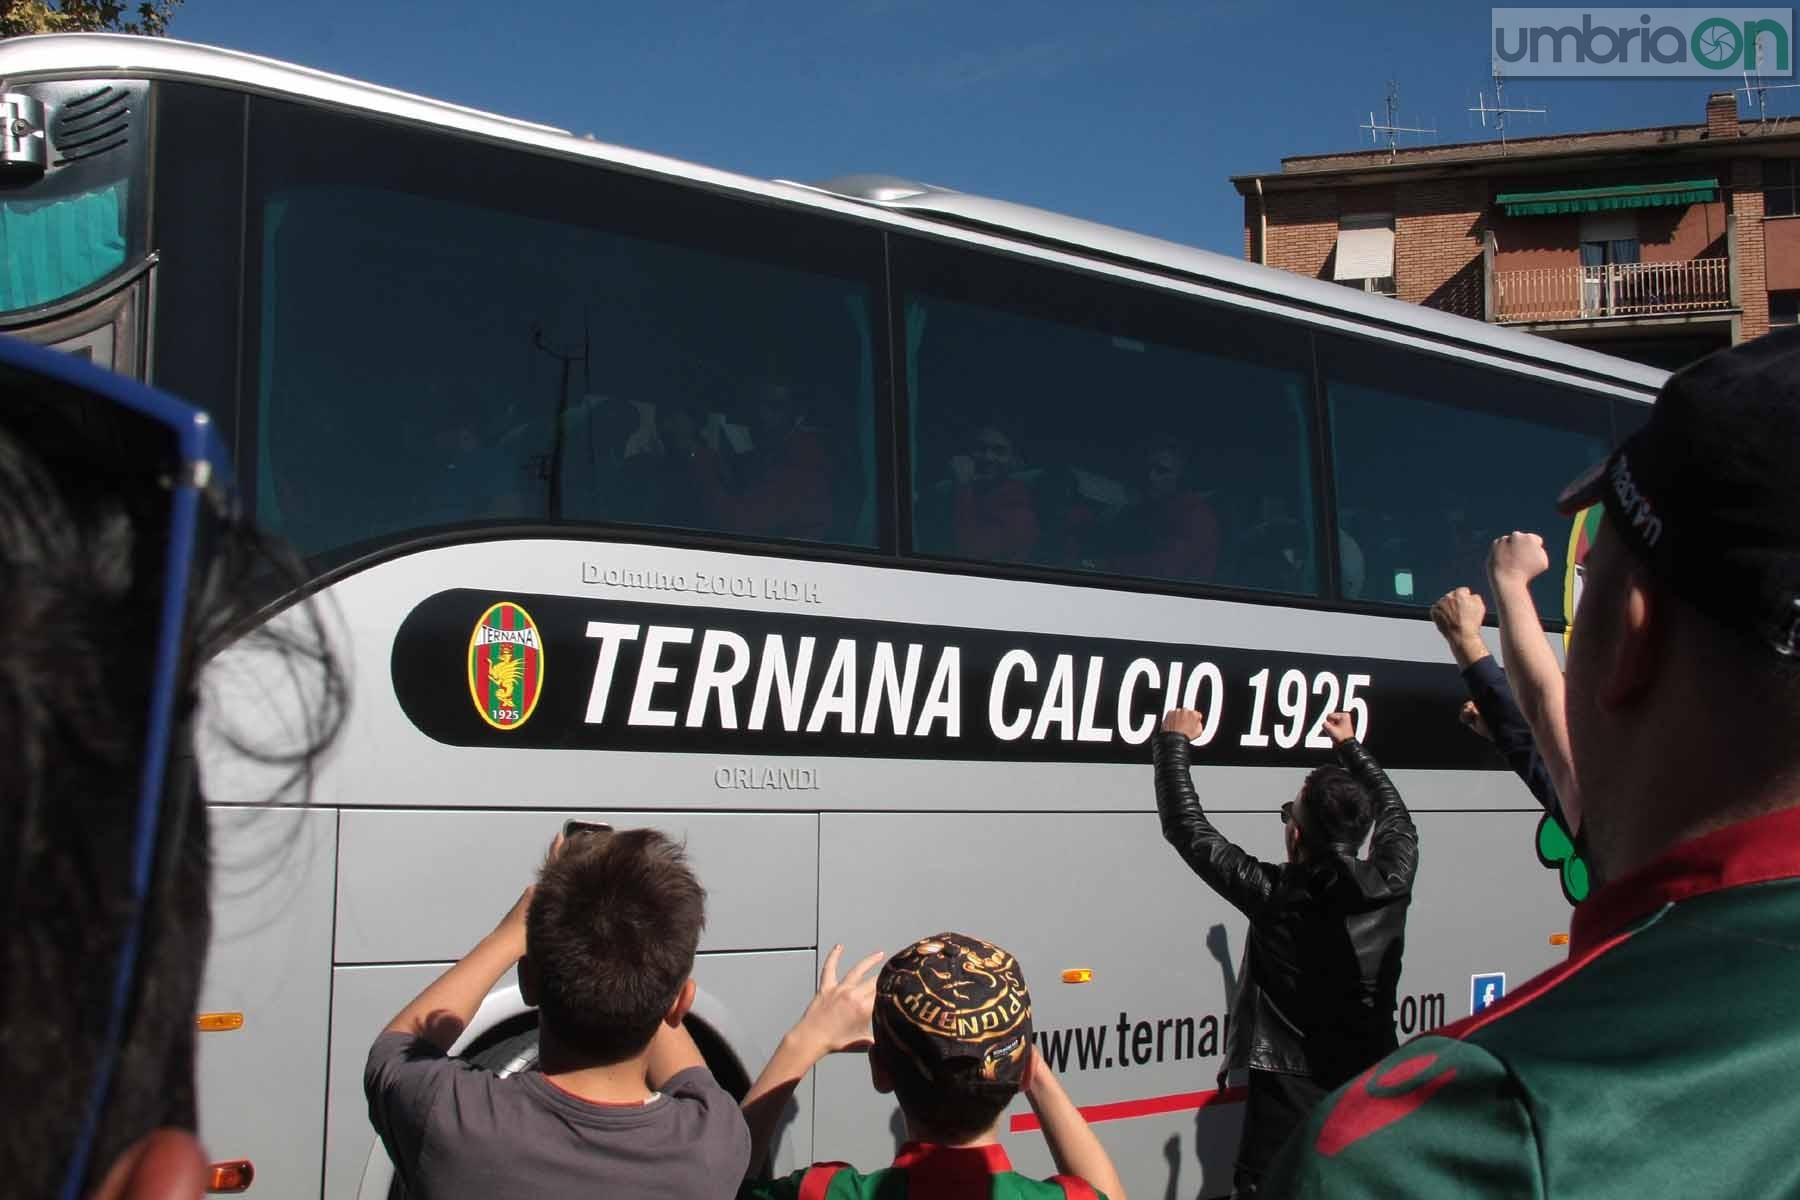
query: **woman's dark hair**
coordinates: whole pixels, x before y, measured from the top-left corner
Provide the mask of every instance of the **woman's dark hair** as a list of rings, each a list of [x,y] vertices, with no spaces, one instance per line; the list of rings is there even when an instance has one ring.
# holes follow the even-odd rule
[[[93,1094],[113,1005],[115,970],[134,905],[130,874],[155,651],[160,630],[171,493],[126,438],[95,443],[90,422],[0,388],[0,726],[7,730],[10,752],[0,756],[0,941],[0,1040],[9,1061],[0,1076],[0,1176],[9,1195],[54,1195],[61,1183]],[[304,604],[277,622],[248,625],[255,580],[298,578],[295,561],[245,523],[222,511],[209,525],[210,564],[190,593],[170,767],[162,794],[155,868],[120,1049],[81,1190],[90,1190],[124,1149],[157,1126],[195,1127],[194,1018],[210,928],[208,823],[199,793],[193,743],[201,668],[228,642],[269,649],[301,687],[303,719],[278,731],[279,743],[221,726],[219,744],[275,771],[266,795],[230,797],[237,802],[303,800],[318,758],[343,723],[347,693],[316,611]]]

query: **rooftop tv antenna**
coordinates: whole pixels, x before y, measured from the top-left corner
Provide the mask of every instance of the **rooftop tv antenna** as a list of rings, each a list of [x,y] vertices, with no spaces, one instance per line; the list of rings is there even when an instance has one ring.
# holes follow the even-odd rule
[[[1546,115],[1548,110],[1540,107],[1506,105],[1504,95],[1504,75],[1496,64],[1492,77],[1494,86],[1495,100],[1491,105],[1487,102],[1485,91],[1478,94],[1478,105],[1466,110],[1478,115],[1484,128],[1488,127],[1490,117],[1498,134],[1503,154],[1507,143],[1506,123],[1509,115]]]
[[[1397,153],[1399,135],[1407,133],[1423,135],[1437,133],[1436,128],[1410,127],[1399,125],[1399,89],[1396,81],[1388,81],[1384,104],[1386,117],[1384,122],[1377,122],[1374,111],[1370,112],[1368,121],[1358,127],[1370,132],[1372,144],[1378,144],[1385,134],[1387,141],[1389,160],[1393,159]]]
[[[1744,87],[1735,90],[1736,94],[1744,95],[1746,104],[1753,104],[1757,110],[1758,124],[1766,124],[1769,119],[1767,111],[1768,101],[1767,93],[1771,91],[1790,90],[1800,87],[1798,83],[1770,84],[1766,82],[1760,71],[1765,51],[1764,35],[1758,35],[1755,48],[1755,66],[1743,71]],[[1778,116],[1776,120],[1778,124],[1787,118]]]

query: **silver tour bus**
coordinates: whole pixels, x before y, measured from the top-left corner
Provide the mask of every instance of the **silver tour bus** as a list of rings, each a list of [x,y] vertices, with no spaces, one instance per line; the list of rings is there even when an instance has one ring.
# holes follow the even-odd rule
[[[1322,715],[1347,708],[1415,812],[1423,850],[1395,1025],[1403,1037],[1453,1019],[1561,957],[1567,863],[1538,850],[1538,807],[1456,716],[1462,686],[1425,612],[1444,589],[1480,582],[1487,540],[1516,527],[1571,541],[1548,498],[1642,419],[1662,373],[1491,326],[1015,204],[869,174],[807,185],[742,177],[252,56],[166,41],[89,35],[0,43],[0,328],[148,380],[210,410],[229,442],[253,516],[305,556],[306,586],[269,599],[268,620],[323,612],[349,679],[349,722],[299,805],[247,805],[228,754],[206,760],[219,881],[201,1057],[202,1133],[215,1159],[251,1161],[260,1196],[384,1196],[391,1173],[366,1119],[360,1068],[381,1024],[503,914],[565,817],[657,825],[685,839],[710,897],[693,1028],[721,1080],[741,1090],[811,994],[821,948],[892,949],[940,929],[967,929],[1016,951],[1035,990],[1037,1039],[1140,1196],[1225,1194],[1241,1109],[1234,1080],[1216,1078],[1245,921],[1196,881],[1159,835],[1146,746],[1157,716],[1178,701],[1210,714],[1196,781],[1223,831],[1270,859],[1282,853],[1278,806],[1327,752]],[[808,1080],[777,1148],[777,1170],[827,1157],[885,1164],[899,1135],[895,1112],[848,1055]],[[213,664],[209,720],[288,721],[260,658],[228,652]],[[503,986],[464,1038],[464,1052],[500,1069],[533,1061],[533,1015]],[[1022,1102],[1005,1128],[1021,1170],[1052,1169]],[[1547,635],[1558,640],[1572,584],[1562,563],[1538,584]]]

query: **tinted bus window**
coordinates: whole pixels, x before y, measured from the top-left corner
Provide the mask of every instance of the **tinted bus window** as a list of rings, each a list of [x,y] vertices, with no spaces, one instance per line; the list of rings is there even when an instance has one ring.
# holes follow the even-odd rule
[[[1607,399],[1396,347],[1321,337],[1320,358],[1329,405],[1339,520],[1364,555],[1364,598],[1425,606],[1453,587],[1468,586],[1487,595],[1485,561],[1492,539],[1515,529],[1542,533],[1552,566],[1532,587],[1540,616],[1562,620],[1564,564],[1571,522],[1555,513],[1554,501],[1566,482],[1608,452],[1612,420]]]
[[[1029,564],[1157,579],[1305,594],[1318,589],[1306,334],[1248,314],[1072,274],[915,243],[900,246],[914,501],[913,541],[918,552],[958,559]]]
[[[252,113],[253,223],[257,496],[262,519],[313,556],[414,532],[481,522],[623,523],[699,529],[750,537],[874,544],[877,235],[587,168],[265,104]]]

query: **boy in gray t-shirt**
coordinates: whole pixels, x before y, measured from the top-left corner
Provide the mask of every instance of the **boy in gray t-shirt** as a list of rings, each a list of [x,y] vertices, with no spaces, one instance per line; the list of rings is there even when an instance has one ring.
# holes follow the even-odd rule
[[[364,1075],[371,1120],[412,1200],[467,1200],[589,1192],[650,1197],[733,1197],[749,1158],[749,1134],[735,1102],[716,1084],[681,1022],[693,1001],[692,964],[704,918],[704,894],[677,845],[653,830],[581,833],[557,841],[539,877],[491,934],[398,1014],[372,1045]],[[488,991],[515,961],[525,999],[540,1008],[540,1070],[504,1078],[446,1055]]]

